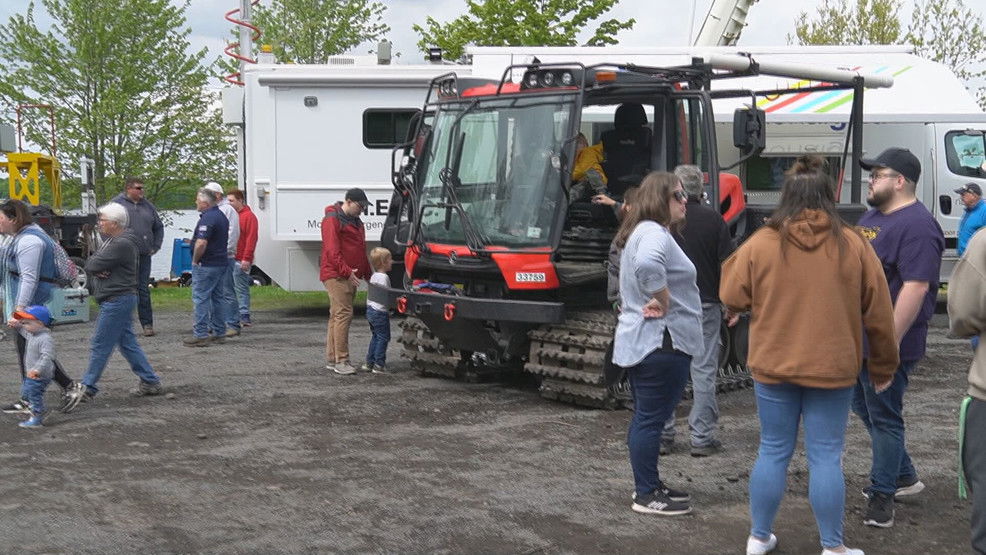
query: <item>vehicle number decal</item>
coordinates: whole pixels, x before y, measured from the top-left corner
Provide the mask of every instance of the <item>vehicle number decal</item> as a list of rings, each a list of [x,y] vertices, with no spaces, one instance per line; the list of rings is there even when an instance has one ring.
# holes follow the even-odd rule
[[[542,283],[546,283],[546,274],[543,272],[517,272],[515,275],[515,281],[519,283],[527,282]]]

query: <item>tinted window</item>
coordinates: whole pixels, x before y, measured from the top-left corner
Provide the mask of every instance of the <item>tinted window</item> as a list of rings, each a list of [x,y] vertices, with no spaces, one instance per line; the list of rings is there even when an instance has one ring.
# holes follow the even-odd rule
[[[407,141],[407,130],[412,117],[419,111],[415,109],[369,109],[363,113],[363,143],[368,148],[392,148]]]

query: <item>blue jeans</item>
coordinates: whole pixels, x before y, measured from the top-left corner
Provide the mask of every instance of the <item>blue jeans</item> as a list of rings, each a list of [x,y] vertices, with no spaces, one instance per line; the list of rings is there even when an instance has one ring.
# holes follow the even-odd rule
[[[843,545],[843,524],[845,497],[845,485],[842,467],[842,458],[852,387],[837,389],[820,389],[787,384],[766,385],[758,382],[754,384],[761,431],[759,453],[749,479],[750,510],[752,520],[751,535],[760,538],[769,538],[786,487],[787,469],[797,442],[799,423],[803,421],[809,472],[809,500],[820,533],[821,543],[825,549]]]
[[[366,317],[371,329],[371,339],[369,344],[366,364],[374,364],[378,366],[385,366],[386,362],[386,352],[391,335],[390,330],[389,312],[378,310],[368,306],[366,310]]]
[[[239,313],[239,307],[235,292],[235,283],[234,276],[236,271],[237,262],[232,258],[228,258],[226,270],[222,280],[222,296],[224,304],[224,315],[226,327],[232,328],[238,330],[241,328]]]
[[[138,286],[137,290],[138,302],[138,319],[142,326],[153,326],[153,317],[149,286],[150,282],[151,262],[151,254],[140,254],[138,260]]]
[[[691,357],[681,354],[656,350],[644,358],[640,363],[628,369],[627,373],[631,388],[634,410],[629,426],[627,437],[630,461],[634,476],[635,490],[638,496],[652,494],[660,485],[658,462],[660,438],[665,423],[680,401],[689,373]]]
[[[877,394],[874,389],[865,362],[854,389],[852,404],[853,411],[859,416],[871,436],[872,450],[872,464],[870,476],[872,490],[891,495],[895,493],[898,480],[913,480],[917,475],[905,446],[905,428],[902,414],[904,393],[907,387],[910,373],[916,365],[917,361],[903,361],[897,369],[891,386],[881,393]]]
[[[43,415],[45,411],[44,396],[46,390],[52,380],[50,379],[34,379],[25,377],[22,381],[21,394],[21,399],[27,400],[30,404],[31,411],[34,416]]]
[[[234,285],[234,289],[238,304],[238,322],[244,316],[249,316],[250,312],[250,287],[252,284],[252,278],[249,273],[242,270],[239,262],[236,262],[233,271]]]
[[[88,367],[81,381],[93,394],[99,390],[96,386],[115,346],[119,348],[120,352],[130,365],[131,369],[142,382],[149,384],[160,384],[160,378],[155,374],[138,342],[132,328],[132,314],[137,304],[137,295],[121,295],[101,302],[91,342],[91,349]]]
[[[222,280],[229,266],[212,266],[192,265],[192,296],[194,311],[193,335],[198,338],[207,338],[210,332],[217,337],[223,336],[226,330],[225,319],[225,306],[222,296]]]

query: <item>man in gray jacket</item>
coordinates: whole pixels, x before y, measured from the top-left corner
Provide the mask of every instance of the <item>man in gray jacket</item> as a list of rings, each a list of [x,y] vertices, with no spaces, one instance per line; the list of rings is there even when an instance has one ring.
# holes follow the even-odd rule
[[[144,184],[142,178],[128,177],[125,182],[125,190],[112,200],[125,208],[128,216],[128,229],[132,230],[139,240],[138,279],[137,293],[138,299],[138,316],[145,336],[154,336],[153,317],[149,288],[151,265],[151,257],[158,252],[162,245],[164,234],[162,221],[155,206],[144,197]]]
[[[99,226],[105,240],[100,249],[87,259],[86,270],[92,277],[94,285],[94,297],[100,307],[91,341],[91,349],[88,367],[82,381],[86,390],[73,395],[72,401],[64,412],[71,410],[81,402],[94,397],[98,390],[96,385],[114,348],[118,348],[139,379],[138,387],[130,392],[136,396],[159,395],[162,391],[161,380],[154,372],[138,342],[132,328],[132,314],[137,304],[137,279],[140,238],[127,227],[128,219],[127,211],[120,204],[112,202],[99,208]]]

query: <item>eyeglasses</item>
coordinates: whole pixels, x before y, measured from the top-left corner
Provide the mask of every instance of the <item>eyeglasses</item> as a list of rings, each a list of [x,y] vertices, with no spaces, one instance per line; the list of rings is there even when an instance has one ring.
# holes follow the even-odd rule
[[[142,186],[133,186],[130,188],[138,190],[142,190],[145,188]]]
[[[883,173],[872,173],[868,176],[870,181],[876,181],[882,178],[895,178],[901,174],[894,172],[885,172]]]
[[[672,192],[673,198],[678,201],[683,203],[687,201],[687,196],[685,192],[681,190],[676,190]]]

